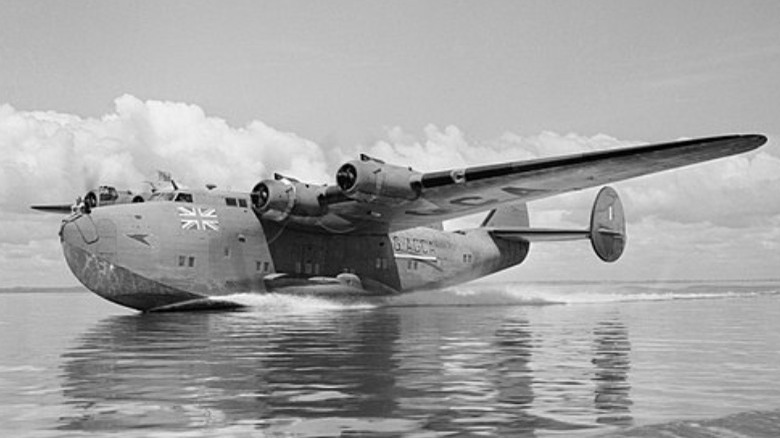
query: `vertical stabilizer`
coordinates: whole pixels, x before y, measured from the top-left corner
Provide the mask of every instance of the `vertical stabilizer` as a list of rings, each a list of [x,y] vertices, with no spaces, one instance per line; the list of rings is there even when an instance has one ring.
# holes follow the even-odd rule
[[[625,216],[622,204],[616,191],[610,187],[605,187],[600,190],[594,203],[591,215],[590,237],[594,251],[604,262],[613,262],[619,259],[623,252],[627,241],[626,232]]]
[[[480,227],[505,228],[530,227],[528,211],[526,203],[519,203],[506,205],[490,211]]]

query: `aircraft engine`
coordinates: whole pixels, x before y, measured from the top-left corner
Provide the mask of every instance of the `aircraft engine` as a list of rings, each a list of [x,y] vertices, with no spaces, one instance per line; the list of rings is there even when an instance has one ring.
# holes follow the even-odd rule
[[[414,171],[409,167],[405,167],[387,164],[382,161],[361,154],[360,160],[354,160],[346,163],[339,168],[336,177],[337,184],[343,194],[352,199],[365,202],[380,200],[399,201],[416,199],[420,196],[422,188],[421,181],[421,173]]]
[[[319,187],[280,177],[274,180],[264,180],[255,185],[250,195],[253,209],[257,216],[276,221],[282,221],[291,215],[300,216],[320,216],[325,213],[326,207],[320,201],[324,195],[325,187]]]

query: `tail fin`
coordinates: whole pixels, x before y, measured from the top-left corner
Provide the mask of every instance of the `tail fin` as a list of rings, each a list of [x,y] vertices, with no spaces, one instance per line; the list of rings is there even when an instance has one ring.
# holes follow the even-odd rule
[[[561,241],[585,239],[590,239],[593,249],[601,260],[608,262],[613,262],[619,259],[625,249],[627,238],[626,234],[625,217],[622,204],[616,191],[609,187],[605,187],[598,193],[592,209],[590,227],[586,229],[561,229],[529,228],[528,223],[528,215],[525,203],[501,208],[492,211],[482,224],[493,237],[510,240],[520,240],[528,242],[545,241]],[[527,225],[519,225],[520,221]]]
[[[592,208],[590,228],[590,237],[594,251],[604,262],[614,262],[622,255],[627,241],[626,233],[625,216],[622,204],[616,191],[610,187],[604,187],[599,192]]]
[[[504,228],[519,227],[530,227],[528,211],[526,203],[519,203],[506,205],[490,211],[480,227]]]

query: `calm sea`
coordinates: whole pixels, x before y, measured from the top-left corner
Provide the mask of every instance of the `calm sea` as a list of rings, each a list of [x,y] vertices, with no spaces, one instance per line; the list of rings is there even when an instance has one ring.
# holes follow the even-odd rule
[[[86,292],[0,293],[0,437],[64,437],[103,436],[196,437],[207,436],[290,437],[599,436],[780,436],[780,283],[733,283],[595,284],[479,284],[451,290],[408,295],[387,303],[344,303],[300,297],[236,295],[234,299],[250,306],[246,311],[160,314],[136,314]]]

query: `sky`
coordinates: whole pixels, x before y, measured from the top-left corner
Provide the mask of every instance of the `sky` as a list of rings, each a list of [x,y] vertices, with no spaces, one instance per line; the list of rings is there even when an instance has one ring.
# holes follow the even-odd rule
[[[763,279],[780,277],[780,86],[780,3],[773,1],[424,1],[67,1],[27,1],[0,2],[0,286],[68,286],[77,284],[64,262],[56,233],[60,218],[29,210],[31,204],[70,202],[87,189],[102,183],[137,189],[159,169],[170,171],[181,183],[194,187],[209,183],[247,192],[257,182],[277,171],[314,183],[332,183],[337,166],[363,152],[424,171],[730,133],[761,133],[770,137],[766,147],[745,155],[615,184],[627,209],[629,240],[624,258],[614,264],[600,263],[585,242],[535,244],[526,263],[497,277],[502,280],[578,280]],[[537,201],[530,205],[533,226],[586,226],[594,190]],[[449,226],[467,226],[479,220],[470,217]]]

